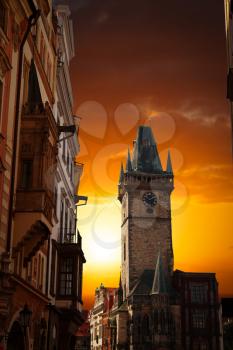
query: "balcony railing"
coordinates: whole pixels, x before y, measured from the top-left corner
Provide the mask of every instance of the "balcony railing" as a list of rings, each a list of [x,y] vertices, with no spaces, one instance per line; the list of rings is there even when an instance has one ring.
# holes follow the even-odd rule
[[[61,228],[60,231],[60,243],[65,244],[77,244],[81,246],[81,236],[78,231],[76,233],[74,227],[73,229],[67,228]]]

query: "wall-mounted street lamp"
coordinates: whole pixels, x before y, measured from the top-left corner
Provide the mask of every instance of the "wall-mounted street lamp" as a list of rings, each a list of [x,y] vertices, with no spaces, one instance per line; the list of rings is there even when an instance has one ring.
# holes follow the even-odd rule
[[[87,196],[83,196],[75,195],[74,197],[75,205],[78,206],[82,206],[87,204],[88,198]]]
[[[59,137],[61,133],[66,133],[70,134],[58,140],[58,143],[74,135],[76,131],[76,126],[74,125],[58,125],[58,131]]]
[[[74,115],[73,114],[74,124],[70,125],[57,125],[59,137],[61,133],[67,133],[70,134],[66,136],[61,139],[58,140],[58,143],[70,137],[71,137],[78,131],[80,123],[81,117]]]

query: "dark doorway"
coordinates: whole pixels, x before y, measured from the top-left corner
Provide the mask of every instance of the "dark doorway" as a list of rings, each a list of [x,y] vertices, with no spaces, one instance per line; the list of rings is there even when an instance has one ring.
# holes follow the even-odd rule
[[[24,341],[24,337],[22,329],[20,325],[17,321],[15,321],[12,326],[8,337],[7,344],[7,350],[25,350]]]

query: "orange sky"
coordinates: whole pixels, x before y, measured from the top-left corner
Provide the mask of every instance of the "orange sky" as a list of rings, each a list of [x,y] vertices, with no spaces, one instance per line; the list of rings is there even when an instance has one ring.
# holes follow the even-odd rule
[[[84,271],[84,295],[85,307],[89,307],[93,300],[95,288],[102,282],[107,286],[117,286],[119,279],[120,255],[119,241],[120,237],[120,206],[117,200],[117,185],[121,160],[125,160],[128,145],[132,148],[132,142],[136,135],[137,126],[145,123],[153,128],[163,164],[166,158],[168,148],[170,148],[175,174],[175,190],[172,196],[172,220],[175,267],[189,271],[215,271],[220,284],[220,292],[225,295],[233,294],[233,218],[233,177],[231,156],[229,107],[226,98],[226,65],[223,3],[216,0],[196,1],[189,4],[183,0],[176,0],[168,4],[163,1],[99,0],[91,1],[69,2],[72,6],[77,54],[72,63],[72,78],[75,105],[74,112],[82,117],[80,135],[81,151],[79,161],[85,164],[80,190],[80,194],[89,196],[88,206],[79,208],[79,228],[83,238],[83,247],[87,260]]]

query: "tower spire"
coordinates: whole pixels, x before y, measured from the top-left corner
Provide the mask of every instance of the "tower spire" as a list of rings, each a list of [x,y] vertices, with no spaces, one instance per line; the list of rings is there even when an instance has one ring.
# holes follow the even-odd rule
[[[124,177],[124,170],[122,162],[121,161],[121,165],[119,179],[119,183],[120,185],[123,181]]]
[[[132,165],[130,153],[129,147],[128,149],[128,153],[126,166],[126,170],[127,172],[131,172],[133,170]]]
[[[167,164],[166,171],[167,172],[171,174],[173,174],[172,163],[171,162],[170,149],[168,152]]]
[[[159,251],[158,255],[157,260],[154,277],[151,293],[152,294],[164,294],[168,293],[168,286],[166,280],[165,272],[164,271],[163,264],[160,251]]]
[[[162,173],[163,171],[158,151],[156,143],[153,134],[152,129],[148,126],[140,126],[138,129],[138,133],[136,141],[134,144],[133,161],[133,168],[137,171],[141,171],[147,173]]]

